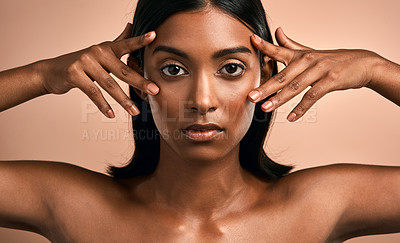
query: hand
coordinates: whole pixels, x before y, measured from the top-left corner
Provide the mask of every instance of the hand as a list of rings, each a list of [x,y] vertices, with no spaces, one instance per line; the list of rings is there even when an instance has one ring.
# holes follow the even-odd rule
[[[57,94],[63,94],[76,87],[83,91],[94,103],[104,115],[110,118],[115,118],[114,113],[98,87],[93,81],[95,81],[106,91],[130,114],[134,116],[140,113],[137,108],[109,73],[113,74],[121,80],[150,95],[157,95],[159,88],[155,84],[147,80],[120,60],[123,55],[130,53],[151,43],[155,38],[155,33],[151,32],[139,37],[129,38],[132,26],[129,23],[119,37],[112,42],[104,42],[80,51],[44,61],[45,68],[43,84],[48,93]]]
[[[287,118],[291,122],[295,121],[304,115],[307,110],[309,110],[314,103],[328,93],[337,90],[342,90],[354,88],[360,88],[368,85],[372,78],[372,71],[374,64],[381,58],[377,54],[364,50],[326,50],[328,51],[314,50],[300,44],[288,38],[283,32],[279,27],[276,32],[276,36],[279,46],[276,46],[262,39],[255,35],[252,36],[252,44],[265,55],[265,63],[272,59],[282,63],[286,66],[283,70],[274,76],[256,89],[249,93],[249,100],[253,102],[257,102],[277,92],[279,92],[263,104],[262,108],[265,112],[269,112],[277,108],[299,94],[309,86],[312,86],[305,94],[300,102],[292,111]]]

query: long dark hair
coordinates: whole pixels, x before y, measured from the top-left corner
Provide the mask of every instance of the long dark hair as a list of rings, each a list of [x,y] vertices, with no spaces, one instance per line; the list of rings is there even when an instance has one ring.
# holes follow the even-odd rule
[[[159,26],[169,17],[177,12],[199,10],[209,5],[220,9],[226,12],[240,21],[255,33],[269,42],[273,43],[271,33],[266,18],[265,12],[260,0],[139,0],[137,6],[134,17],[133,24],[132,37],[139,36],[154,30]],[[154,172],[158,164],[160,153],[160,134],[155,125],[151,112],[149,103],[141,99],[136,93],[132,87],[129,88],[131,98],[135,104],[142,112],[137,116],[132,118],[135,147],[135,151],[130,163],[123,167],[109,167],[108,172],[115,178],[126,178],[130,177],[148,175]],[[272,112],[266,113],[261,110],[262,101],[257,103],[252,122],[249,129],[240,143],[239,159],[242,167],[253,173],[257,176],[271,180],[275,180],[280,178],[287,174],[293,167],[287,166],[276,163],[267,156],[263,148],[264,141],[271,122]],[[131,57],[136,58],[140,67],[143,68],[143,56],[144,50],[141,49],[131,53]],[[277,66],[275,62],[273,71],[273,75],[277,73]],[[263,66],[263,56],[260,52],[260,62]]]

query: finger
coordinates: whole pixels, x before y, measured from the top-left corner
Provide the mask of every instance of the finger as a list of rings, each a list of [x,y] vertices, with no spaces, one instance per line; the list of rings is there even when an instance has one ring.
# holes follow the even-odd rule
[[[280,90],[302,73],[311,65],[311,60],[305,60],[301,58],[295,60],[280,72],[275,75],[263,84],[257,88],[250,92],[248,96],[250,101],[255,103],[260,101],[275,93]]]
[[[127,24],[124,30],[123,31],[114,41],[117,41],[129,38],[131,34],[132,29],[132,25],[131,23],[127,23]]]
[[[276,39],[279,45],[290,49],[299,50],[312,50],[312,48],[305,46],[299,43],[294,41],[286,36],[283,31],[281,27],[280,27],[276,30],[275,35]]]
[[[307,91],[300,102],[291,112],[287,117],[288,121],[293,122],[297,120],[303,116],[313,105],[327,93],[332,91],[333,89],[329,83],[326,79],[322,79],[314,85],[313,84],[312,88]]]
[[[104,115],[109,118],[115,118],[115,115],[111,107],[105,99],[100,90],[97,86],[90,78],[90,77],[85,74],[80,75],[79,80],[75,80],[75,86],[84,92],[93,102]]]
[[[150,95],[154,95],[158,94],[159,90],[158,86],[152,82],[146,79],[113,55],[109,55],[105,54],[103,60],[100,61],[100,64],[107,70],[115,75],[116,77],[132,86]]]
[[[271,98],[261,106],[264,111],[269,112],[276,109],[290,100],[299,94],[309,86],[322,78],[323,74],[321,70],[315,66],[307,70],[299,75],[288,83],[281,91]]]
[[[152,31],[144,35],[121,40],[114,42],[111,44],[111,48],[116,56],[120,59],[123,55],[128,54],[142,48],[147,45],[154,41],[156,34],[154,31]]]
[[[294,55],[294,51],[286,48],[284,47],[276,46],[262,39],[258,36],[254,34],[251,38],[253,45],[265,55],[272,59],[280,62],[285,64],[287,66],[290,62],[292,59]]]
[[[131,116],[135,116],[140,113],[138,109],[134,104],[132,100],[128,97],[115,80],[98,64],[94,63],[93,65],[90,65],[89,70],[87,74],[94,80],[106,91],[128,112]]]

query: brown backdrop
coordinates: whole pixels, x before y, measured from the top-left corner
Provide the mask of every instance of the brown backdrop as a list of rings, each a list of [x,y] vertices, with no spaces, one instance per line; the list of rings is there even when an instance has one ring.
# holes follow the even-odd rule
[[[293,124],[287,122],[285,118],[292,107],[300,100],[301,96],[280,108],[266,147],[269,154],[279,162],[295,164],[298,169],[338,162],[346,162],[391,165],[399,165],[400,123],[400,111],[398,107],[370,90],[364,89],[331,93],[318,102],[303,119]],[[68,94],[60,96],[50,95],[36,99],[0,113],[0,160],[30,159],[64,161],[102,172],[107,164],[117,164],[125,162],[133,153],[133,142],[129,132],[128,115],[107,95],[118,116],[115,121],[107,121],[95,108],[82,92],[73,89]],[[122,31],[126,22],[131,20],[135,1],[131,0],[96,0],[77,1],[26,0],[22,1],[2,0],[0,4],[0,70],[11,68],[77,50],[107,40],[112,40]],[[264,4],[273,30],[281,25],[290,37],[312,47],[323,49],[348,48],[362,48],[372,50],[400,64],[400,52],[398,48],[400,23],[400,2],[396,0],[369,1],[363,0],[349,0],[326,1],[309,0],[301,1],[280,1],[264,0]],[[49,241],[35,234],[20,231],[0,229],[0,241],[9,243],[24,242],[40,243]],[[400,234],[357,238],[347,242],[400,242]]]

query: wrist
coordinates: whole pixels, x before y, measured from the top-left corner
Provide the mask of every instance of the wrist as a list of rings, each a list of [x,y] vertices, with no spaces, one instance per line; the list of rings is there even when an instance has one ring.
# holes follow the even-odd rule
[[[30,65],[30,71],[32,75],[32,81],[37,89],[37,91],[39,95],[43,95],[50,94],[50,93],[46,87],[46,81],[45,81],[47,65],[46,66],[46,61],[39,61]]]
[[[378,86],[379,88],[379,83],[381,83],[390,65],[390,62],[377,54],[376,53],[374,58],[373,56],[372,64],[370,70],[371,73],[369,82],[367,83],[366,87],[375,90]]]

